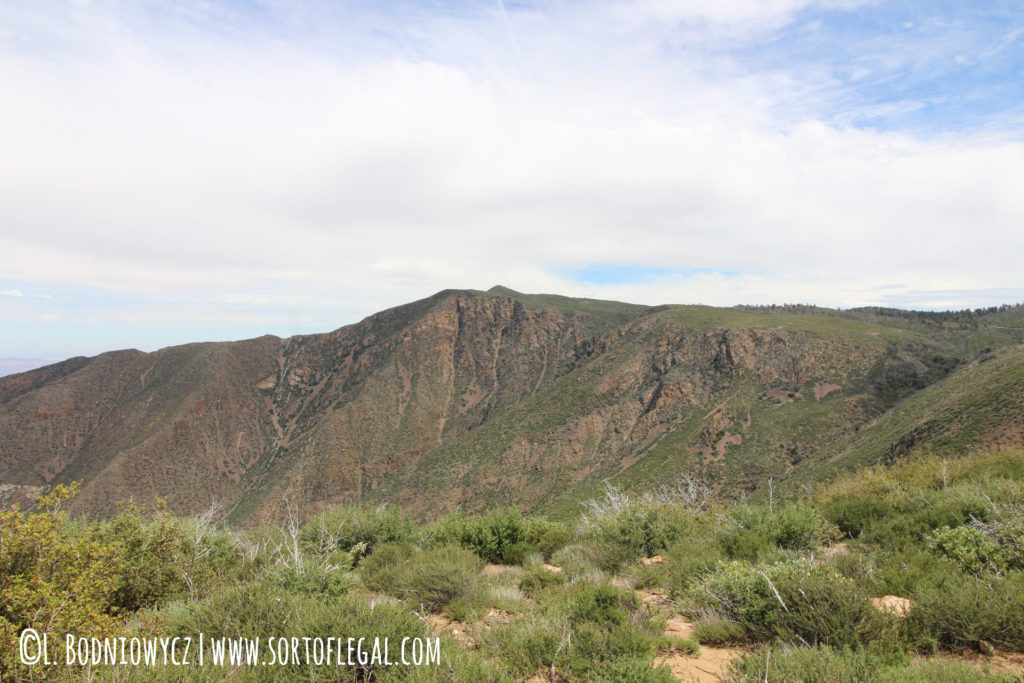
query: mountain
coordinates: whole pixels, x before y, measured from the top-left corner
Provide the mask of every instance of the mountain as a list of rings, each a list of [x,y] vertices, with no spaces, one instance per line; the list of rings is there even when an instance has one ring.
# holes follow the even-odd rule
[[[286,503],[310,512],[341,501],[397,502],[426,519],[457,507],[476,509],[506,502],[559,513],[610,479],[629,490],[655,487],[694,473],[726,495],[759,494],[770,480],[784,486],[807,484],[842,469],[929,448],[1022,444],[1024,340],[1017,309],[937,314],[874,309],[839,311],[803,306],[721,309],[699,306],[646,306],[548,295],[526,295],[498,286],[489,291],[447,290],[325,334],[177,346],[146,354],[133,349],[74,359],[0,379],[0,504],[15,502],[58,482],[82,481],[77,509],[102,517],[115,511],[117,500],[162,500],[181,514],[202,511],[216,501],[235,522],[254,522],[277,515]]]

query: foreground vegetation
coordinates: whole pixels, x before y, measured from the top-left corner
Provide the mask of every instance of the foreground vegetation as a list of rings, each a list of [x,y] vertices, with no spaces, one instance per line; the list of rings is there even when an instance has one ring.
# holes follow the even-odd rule
[[[674,676],[656,657],[694,655],[702,647],[736,646],[744,650],[728,675],[735,681],[969,681],[1012,680],[942,656],[966,652],[1024,652],[1024,451],[1005,451],[948,459],[930,456],[862,470],[802,498],[741,505],[717,501],[692,479],[638,497],[610,488],[575,521],[552,521],[504,507],[480,514],[454,513],[424,526],[396,507],[342,506],[302,519],[291,509],[283,525],[236,532],[215,526],[216,512],[188,520],[130,504],[109,521],[71,520],[61,508],[75,488],[57,487],[31,511],[0,511],[0,680],[223,680],[364,681],[513,680],[670,681]],[[63,657],[66,632],[89,638],[146,637],[387,637],[392,641],[440,634],[440,665],[387,666],[371,661],[318,666],[292,662],[282,666],[26,666],[18,660],[19,636],[28,629],[50,634],[52,651]],[[678,613],[694,625],[692,639],[666,634],[666,617]],[[661,605],[639,598],[637,588],[665,597]],[[872,600],[897,595],[888,609]]]

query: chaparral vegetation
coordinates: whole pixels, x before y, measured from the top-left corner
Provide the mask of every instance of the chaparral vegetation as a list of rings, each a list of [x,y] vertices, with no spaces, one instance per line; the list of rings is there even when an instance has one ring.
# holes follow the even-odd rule
[[[668,681],[685,676],[686,662],[721,647],[731,654],[723,679],[734,681],[1013,681],[1014,653],[1024,653],[1024,451],[1005,450],[950,457],[923,455],[850,473],[808,492],[749,502],[723,501],[692,478],[640,495],[609,487],[574,516],[554,520],[506,507],[475,514],[456,512],[422,524],[395,506],[345,505],[301,519],[296,508],[286,506],[281,523],[238,530],[216,525],[216,512],[183,519],[158,506],[123,505],[119,514],[103,522],[68,515],[66,506],[76,487],[57,486],[30,509],[0,512],[0,679],[17,681],[126,680],[454,681]],[[440,663],[387,666],[378,661],[268,666],[190,665],[63,664],[66,633],[88,638],[149,637],[372,638],[440,637]],[[19,656],[19,636],[28,629],[48,636],[54,665],[26,665]]]

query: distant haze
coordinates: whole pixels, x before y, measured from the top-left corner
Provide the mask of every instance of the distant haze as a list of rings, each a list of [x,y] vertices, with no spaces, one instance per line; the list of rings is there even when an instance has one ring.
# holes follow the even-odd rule
[[[0,358],[0,377],[27,371],[48,365],[61,359],[41,359],[19,358]]]

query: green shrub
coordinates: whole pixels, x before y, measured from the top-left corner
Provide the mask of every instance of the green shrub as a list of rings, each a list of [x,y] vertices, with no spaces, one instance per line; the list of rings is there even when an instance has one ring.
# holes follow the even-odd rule
[[[501,552],[501,563],[507,565],[523,565],[530,556],[544,557],[536,546],[525,542],[521,542],[505,546]]]
[[[803,503],[788,502],[769,508],[762,506],[738,506],[732,513],[732,517],[741,529],[752,533],[779,548],[800,551],[812,550],[822,545],[830,543],[840,537],[839,529],[813,508]]]
[[[932,532],[926,539],[928,550],[942,555],[954,561],[962,570],[977,575],[987,572],[1001,572],[1007,568],[1007,558],[998,544],[982,531],[974,527],[964,526],[953,528],[946,526]]]
[[[481,559],[463,548],[452,546],[435,547],[421,550],[409,545],[392,544],[380,547],[360,564],[359,573],[367,587],[384,592],[395,597],[432,611],[437,611],[459,599],[469,602],[479,599],[483,583],[481,575],[483,564]]]
[[[565,572],[554,572],[547,569],[540,563],[531,563],[526,566],[526,570],[520,578],[519,586],[521,590],[529,596],[534,597],[540,592],[550,587],[564,584],[568,581]]]
[[[101,542],[121,545],[124,549],[124,559],[117,565],[118,585],[113,602],[121,611],[130,612],[181,597],[195,599],[206,594],[216,585],[240,578],[244,570],[237,542],[227,533],[214,527],[209,519],[176,517],[161,507],[148,517],[137,504],[124,505],[116,517],[97,526],[96,535]]]
[[[842,646],[865,643],[880,637],[894,628],[893,618],[876,610],[870,605],[867,594],[852,581],[825,564],[816,566],[806,561],[757,567],[737,562],[730,562],[703,578],[690,591],[690,599],[697,608],[721,614],[724,618],[738,622],[755,641],[776,639]]]
[[[358,581],[349,569],[320,565],[305,567],[291,567],[279,566],[271,568],[265,574],[262,580],[280,587],[288,592],[314,596],[322,602],[327,602],[347,593]]]
[[[872,527],[895,513],[895,506],[889,501],[874,497],[864,498],[843,498],[832,501],[824,507],[823,513],[826,518],[837,526],[841,533],[851,538],[856,538],[861,536],[865,529]]]
[[[670,634],[665,634],[659,639],[658,643],[660,652],[682,652],[689,656],[693,656],[699,653],[700,649],[700,643],[695,640],[693,640]]]
[[[481,638],[484,651],[502,663],[518,680],[525,680],[539,669],[549,670],[552,666],[560,667],[571,659],[571,628],[564,615],[542,615],[534,618],[515,620],[506,626],[485,631]]]
[[[837,555],[830,559],[830,564],[842,574],[870,591],[876,596],[888,595],[906,596],[913,593],[921,582],[936,574],[950,571],[954,566],[948,559],[913,547],[903,551],[874,548],[867,552],[854,551]]]
[[[654,613],[636,597],[635,593],[606,584],[580,582],[550,589],[536,595],[536,600],[542,613],[553,618],[566,620],[570,634],[568,657],[558,666],[574,680],[588,680],[594,663],[622,659],[646,658],[649,663],[664,631],[665,617]]]
[[[686,538],[705,534],[704,521],[692,510],[681,505],[643,500],[638,500],[599,516],[592,516],[586,519],[582,529],[584,537],[598,552],[597,562],[604,571],[613,571],[640,558],[663,553],[672,545]]]
[[[975,647],[981,639],[996,647],[1018,651],[1024,650],[1024,572],[1014,570],[1001,577],[990,575],[973,576],[953,570],[931,576],[920,584],[909,596],[915,604],[907,620],[920,636],[933,639],[945,646],[956,648]]]
[[[432,543],[440,545],[459,545],[473,552],[489,562],[514,564],[523,560],[527,554],[525,546],[529,541],[527,533],[528,525],[521,512],[514,508],[498,508],[483,514],[469,515],[459,512],[454,512],[439,520],[428,529],[428,538]]]
[[[322,555],[337,550],[352,554],[354,562],[372,552],[376,546],[391,543],[403,543],[413,540],[415,526],[408,514],[396,506],[382,505],[374,507],[361,504],[332,507],[311,518],[301,527],[300,540],[304,549],[308,552]]]
[[[397,605],[378,603],[372,606],[365,598],[344,595],[326,604],[315,596],[293,593],[273,584],[258,582],[249,585],[219,589],[210,598],[181,607],[170,614],[165,627],[168,635],[195,636],[201,632],[207,639],[242,636],[264,639],[268,637],[372,637],[388,638],[393,645],[391,657],[395,658],[394,646],[406,637],[421,637],[425,635],[423,623],[409,611]],[[486,664],[474,653],[467,652],[454,642],[441,641],[442,666],[379,666],[372,664],[349,666],[345,663],[319,667],[289,665],[273,667],[272,679],[293,682],[316,680],[349,681],[432,681],[451,680],[455,670],[460,678],[484,681],[506,680],[503,675]],[[230,674],[231,680],[255,681],[268,680],[267,668],[218,669],[208,662],[203,668],[175,668],[174,680],[219,681]],[[133,668],[123,680],[135,680],[146,671]],[[157,674],[166,677],[166,671],[156,668]],[[103,678],[115,679],[113,672]]]
[[[728,556],[722,546],[713,539],[700,536],[692,536],[675,543],[664,552],[666,562],[662,566],[665,572],[665,586],[676,593],[683,593],[696,581],[715,569]]]
[[[17,658],[19,632],[30,627],[40,634],[50,632],[52,641],[66,633],[77,633],[99,638],[121,634],[122,624],[112,616],[118,582],[118,568],[125,559],[122,546],[98,540],[90,531],[71,534],[61,504],[76,494],[77,486],[58,485],[51,495],[38,497],[38,511],[26,515],[16,507],[8,511],[0,510],[0,653],[0,677],[18,680],[26,671]]]
[[[918,664],[900,668],[894,667],[882,672],[880,679],[883,683],[934,683],[938,681],[944,683],[1019,683],[1019,677],[1006,674],[992,674],[981,671],[964,662],[948,661],[926,661]]]
[[[624,658],[595,663],[586,680],[596,683],[672,683],[676,680],[667,666],[652,667],[650,659],[638,658]]]
[[[825,646],[813,647],[785,647],[777,648],[763,647],[734,661],[732,665],[732,672],[726,680],[735,683],[751,683],[765,681],[794,681],[840,683],[864,683],[878,680],[879,663],[875,662],[866,649],[836,649]]]
[[[525,536],[526,542],[533,546],[542,554],[545,559],[549,559],[559,550],[572,542],[574,536],[572,532],[566,525],[559,522],[550,521],[542,517],[526,517],[525,521]]]
[[[601,574],[596,561],[598,554],[591,546],[576,544],[563,547],[551,557],[552,564],[562,569],[568,579],[574,581],[584,577],[595,577]]]
[[[709,615],[696,623],[693,632],[694,639],[700,644],[717,645],[725,645],[743,643],[748,640],[747,634],[743,626],[736,622],[728,620],[716,615]]]
[[[657,647],[664,644],[664,618],[651,612],[633,593],[606,584],[581,583],[552,585],[544,589],[537,588],[534,598],[538,614],[485,632],[482,637],[484,651],[500,661],[522,681],[539,670],[549,671],[553,666],[563,678],[576,681],[610,680],[663,681],[665,673],[652,668],[652,658]]]
[[[825,646],[813,647],[801,647],[761,648],[734,661],[730,675],[726,680],[732,683],[760,683],[765,680],[774,681],[794,681],[840,683],[931,683],[937,681],[948,683],[1008,683],[1018,679],[1003,675],[989,675],[961,662],[931,661],[925,662],[910,662],[901,657],[894,657],[886,652],[879,653],[868,648],[848,648],[838,649]]]
[[[749,529],[737,529],[719,537],[718,544],[722,551],[729,559],[746,561],[753,564],[766,555],[775,546],[759,530]]]

